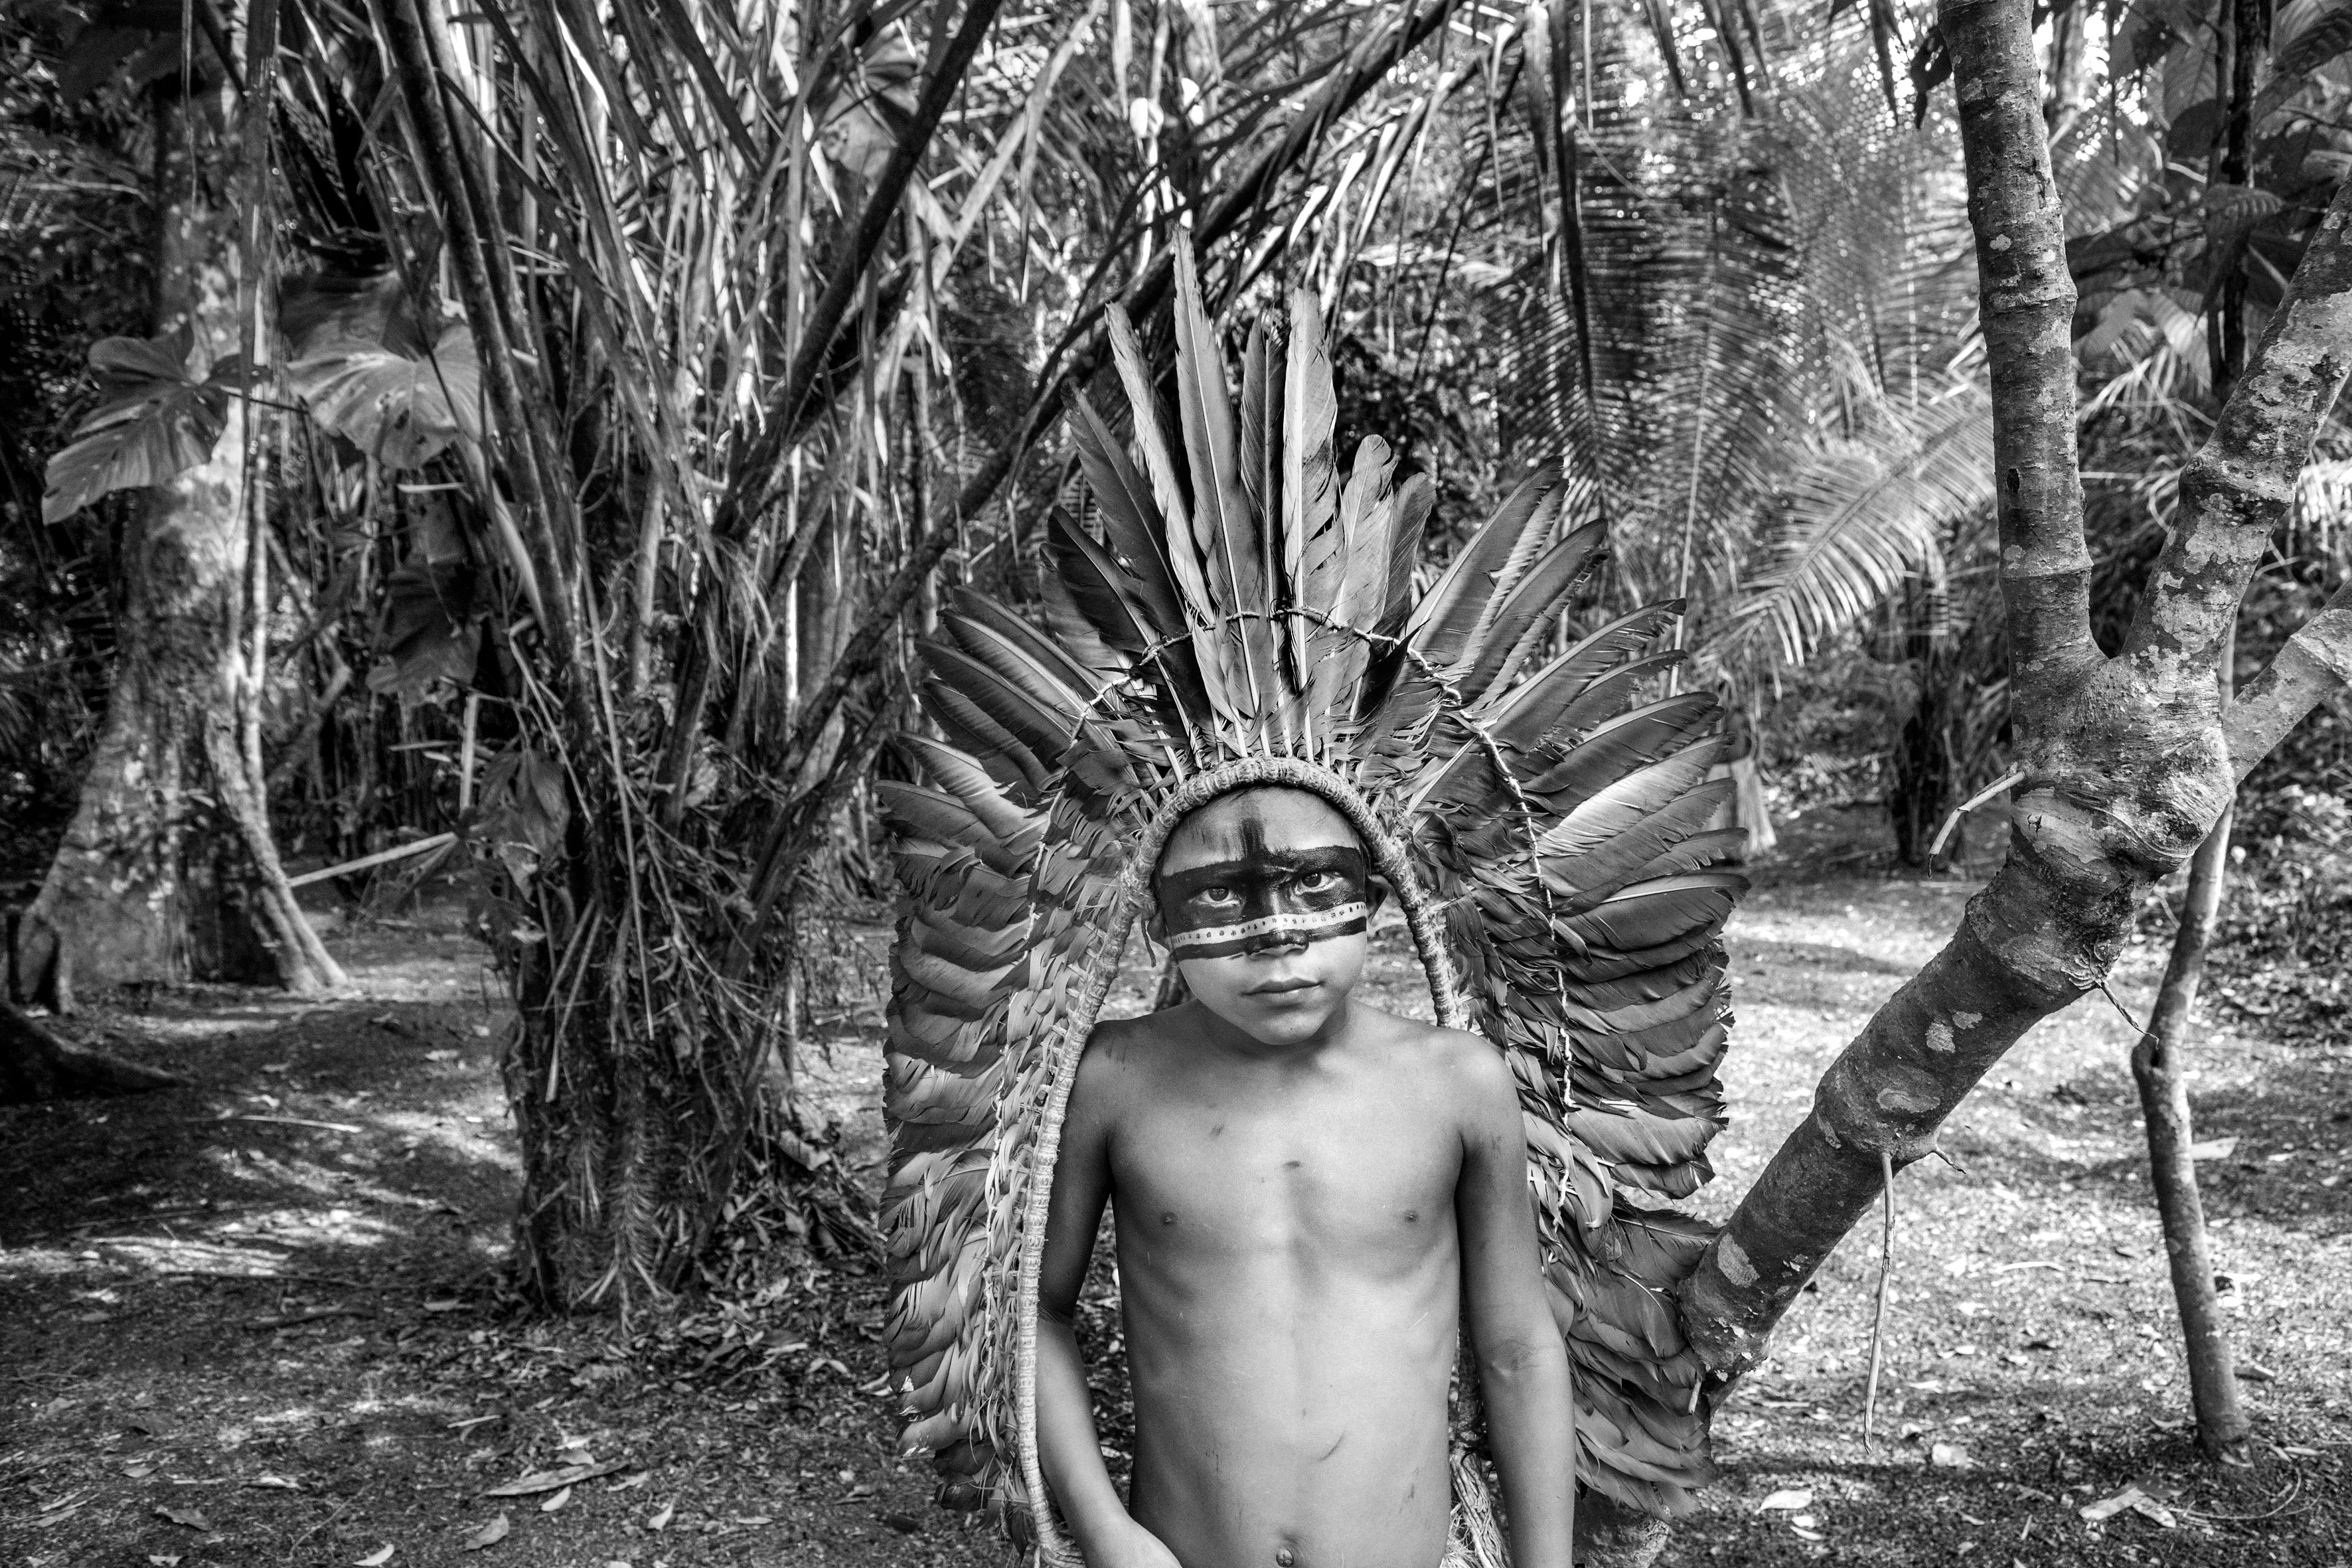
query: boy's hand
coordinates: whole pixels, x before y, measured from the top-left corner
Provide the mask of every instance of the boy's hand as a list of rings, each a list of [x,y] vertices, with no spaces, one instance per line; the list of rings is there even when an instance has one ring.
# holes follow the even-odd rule
[[[1088,1568],[1183,1568],[1172,1552],[1150,1531],[1130,1520],[1107,1542],[1098,1542],[1083,1552]]]

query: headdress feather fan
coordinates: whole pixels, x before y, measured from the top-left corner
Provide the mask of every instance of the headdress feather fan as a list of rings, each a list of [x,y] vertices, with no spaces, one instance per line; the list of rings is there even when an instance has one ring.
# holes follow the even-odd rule
[[[1710,1475],[1696,1359],[1679,1331],[1673,1295],[1709,1234],[1671,1206],[1710,1176],[1705,1149],[1724,1121],[1716,1075],[1730,1024],[1720,930],[1745,882],[1724,865],[1739,835],[1715,829],[1728,784],[1709,782],[1720,717],[1707,694],[1653,695],[1675,657],[1651,651],[1682,605],[1636,609],[1528,668],[1604,550],[1599,525],[1567,527],[1558,471],[1533,473],[1417,598],[1412,585],[1433,491],[1423,475],[1395,485],[1393,455],[1371,437],[1341,466],[1330,362],[1312,293],[1294,296],[1286,344],[1250,333],[1236,402],[1189,254],[1179,253],[1174,429],[1164,420],[1131,325],[1112,311],[1113,356],[1131,408],[1131,447],[1082,398],[1072,424],[1100,534],[1056,510],[1042,628],[976,593],[954,594],[924,655],[923,705],[945,740],[906,739],[920,783],[883,784],[905,890],[888,1026],[887,1109],[894,1146],[884,1217],[895,1291],[887,1334],[908,1447],[935,1453],[949,1506],[988,1510],[1052,1563],[1070,1554],[1042,1490],[1034,1436],[1035,1284],[1045,1207],[1067,1091],[1167,832],[1184,813],[1233,787],[1277,782],[1318,791],[1352,818],[1401,902],[1444,1023],[1480,1029],[1507,1058],[1520,1089],[1548,1283],[1575,1363],[1579,1480],[1620,1502],[1670,1514]],[[1457,1509],[1484,1510],[1477,1465],[1456,1464]]]

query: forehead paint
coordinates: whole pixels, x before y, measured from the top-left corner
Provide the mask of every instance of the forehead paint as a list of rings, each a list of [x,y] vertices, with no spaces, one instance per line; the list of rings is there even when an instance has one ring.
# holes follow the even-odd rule
[[[1223,957],[1298,945],[1365,930],[1370,914],[1362,852],[1353,847],[1332,845],[1276,850],[1266,843],[1261,825],[1253,817],[1240,824],[1244,857],[1161,874],[1157,893],[1172,955],[1180,959]]]

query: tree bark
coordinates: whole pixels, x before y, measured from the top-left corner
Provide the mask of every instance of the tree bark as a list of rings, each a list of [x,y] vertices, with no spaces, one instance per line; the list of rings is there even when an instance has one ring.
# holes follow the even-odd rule
[[[8,1002],[0,999],[0,1105],[29,1103],[58,1099],[129,1094],[184,1085],[186,1080],[173,1074],[66,1044]]]
[[[2210,1461],[2245,1464],[2251,1429],[2242,1405],[2231,1348],[2221,1319],[2191,1147],[2194,1136],[2182,1052],[2226,876],[2231,815],[2228,810],[2192,858],[2179,924],[2147,1028],[2132,1052],[2131,1064],[2146,1121],[2151,1172],[2185,1342],[2199,1447]]]
[[[21,928],[15,956],[18,989],[71,1012],[86,989],[191,977],[266,979],[274,976],[301,994],[341,984],[344,976],[306,922],[278,864],[258,778],[236,737],[247,672],[247,405],[232,397],[224,431],[210,458],[137,501],[118,553],[117,660],[106,714],[72,821]],[[203,130],[211,117],[177,105],[159,118],[159,331],[191,330],[195,376],[239,348],[239,178],[231,141]],[[201,158],[192,170],[187,139],[193,123]]]
[[[2352,181],[2341,188],[2210,439],[2183,477],[2178,524],[2121,651],[2102,659],[2089,636],[2069,324],[2074,306],[2027,0],[1946,0],[1939,24],[1953,56],[1993,395],[2003,590],[2023,783],[2012,800],[2010,857],[1990,885],[1970,901],[1953,940],[1880,1010],[1822,1079],[1812,1112],[1789,1137],[1684,1286],[1683,1325],[1719,1388],[1761,1357],[1769,1331],[1821,1262],[1880,1195],[1882,1155],[1904,1166],[1931,1152],[1940,1122],[2028,1027],[2103,984],[2145,890],[2179,867],[2219,819],[2243,770],[2352,667],[2352,616],[2340,601],[2292,641],[2279,678],[2249,692],[2263,712],[2223,726],[2215,673],[2252,570],[2289,508],[2316,428],[2352,365]]]

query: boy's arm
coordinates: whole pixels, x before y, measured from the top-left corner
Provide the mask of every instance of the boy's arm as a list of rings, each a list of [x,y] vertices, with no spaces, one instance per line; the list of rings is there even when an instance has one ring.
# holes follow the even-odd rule
[[[1522,1114],[1512,1073],[1494,1047],[1483,1039],[1464,1042],[1463,1163],[1454,1202],[1462,1248],[1465,1313],[1485,1395],[1489,1439],[1504,1488],[1514,1568],[1570,1568],[1574,1504],[1574,1416],[1569,1362],[1562,1338],[1545,1297],[1539,1245],[1528,1179]]]
[[[1051,1492],[1089,1568],[1180,1568],[1172,1554],[1128,1514],[1104,1464],[1073,1320],[1109,1188],[1108,1123],[1102,1053],[1091,1048],[1081,1059],[1055,1169],[1039,1279],[1035,1397],[1039,1458]]]

